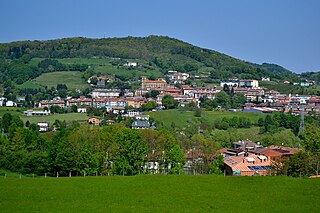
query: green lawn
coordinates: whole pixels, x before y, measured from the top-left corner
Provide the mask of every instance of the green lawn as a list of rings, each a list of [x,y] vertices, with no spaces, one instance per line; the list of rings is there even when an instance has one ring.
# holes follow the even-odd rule
[[[21,114],[21,112],[17,110],[21,110],[21,109],[14,107],[0,107],[0,117],[2,117],[5,113],[16,114],[20,116]]]
[[[44,88],[45,85],[41,85],[34,80],[29,80],[31,81],[27,81],[20,85],[17,84],[17,86],[16,84],[17,88],[22,89],[26,88],[33,89],[39,89]]]
[[[0,107],[0,118],[6,113],[15,114],[20,116],[24,123],[28,120],[32,123],[36,123],[40,121],[46,121],[52,123],[50,124],[54,123],[55,120],[65,120],[66,122],[77,121],[86,121],[88,118],[87,114],[83,113],[72,113],[58,114],[54,114],[47,116],[27,116],[23,115],[23,109],[21,109],[13,107]],[[16,110],[21,110],[19,111]]]
[[[2,212],[318,212],[320,205],[320,179],[304,179],[284,177],[221,177],[205,175],[201,176],[188,176],[184,175],[178,176],[147,175],[145,176],[123,177],[119,176],[109,177],[38,178],[0,178],[0,204]]]
[[[194,116],[194,112],[189,111],[169,110],[161,110],[163,111],[150,112],[146,113],[148,114],[158,122],[162,122],[164,126],[169,127],[170,127],[172,122],[174,122],[176,126],[176,127],[180,128],[185,127],[193,120],[201,119]],[[202,118],[206,119],[209,121],[213,121],[216,119],[226,117],[230,118],[234,116],[251,118],[249,119],[253,122],[257,122],[259,118],[266,116],[264,114],[254,113],[236,112],[208,111],[203,111],[201,117]]]
[[[56,87],[58,83],[59,84],[66,84],[69,90],[70,89],[83,89],[89,87],[89,84],[85,83],[81,77],[81,73],[76,71],[65,71],[61,72],[57,72],[45,73],[35,79],[34,80],[35,83],[44,86],[48,86],[48,88],[51,88],[52,86]]]
[[[64,114],[54,114],[47,116],[29,116],[21,115],[21,118],[24,122],[25,123],[28,119],[30,123],[36,123],[42,121],[50,122],[50,124],[54,123],[55,120],[65,120],[66,122],[77,121],[84,121],[88,119],[88,118],[87,114],[83,113],[68,113]]]

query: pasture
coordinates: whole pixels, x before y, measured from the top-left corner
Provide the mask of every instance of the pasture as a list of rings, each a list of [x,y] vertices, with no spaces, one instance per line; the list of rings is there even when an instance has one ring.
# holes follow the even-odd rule
[[[65,120],[68,124],[68,122],[77,121],[85,121],[89,118],[88,117],[86,113],[71,113],[57,114],[53,114],[46,116],[27,116],[23,114],[22,115],[23,109],[19,108],[11,107],[0,107],[0,119],[5,113],[9,113],[13,115],[18,115],[22,119],[24,123],[27,121],[29,121],[31,123],[35,123],[43,121],[49,122],[50,124],[54,123],[55,120]]]
[[[83,79],[81,77],[81,73],[76,71],[65,71],[61,72],[57,72],[45,73],[33,80],[36,84],[43,86],[48,86],[48,88],[55,87],[59,84],[66,84],[69,90],[76,89],[84,89],[90,86],[88,85],[90,84],[85,83]]]
[[[9,178],[0,177],[0,204],[2,212],[317,212],[320,207],[320,179],[304,179],[284,177],[230,177],[203,175],[199,176],[178,175],[174,176],[154,175],[140,175],[142,176],[123,177],[119,176],[103,177],[39,178]]]
[[[173,122],[177,128],[182,128],[187,126],[195,120],[198,120],[202,118],[207,120],[207,121],[211,122],[217,119],[221,119],[224,117],[231,118],[235,116],[249,118],[253,123],[257,123],[258,119],[265,116],[264,114],[254,113],[239,112],[219,111],[202,111],[201,116],[201,118],[195,117],[194,112],[190,111],[168,110],[159,110],[161,111],[150,112],[146,113],[148,114],[158,122],[163,123],[164,126],[168,128],[170,127]]]
[[[85,121],[89,118],[88,117],[86,113],[67,113],[63,114],[53,114],[46,116],[29,116],[21,115],[21,118],[24,122],[25,123],[28,119],[30,123],[35,123],[43,121],[50,122],[48,123],[53,124],[55,120],[65,120],[66,122],[79,121]]]

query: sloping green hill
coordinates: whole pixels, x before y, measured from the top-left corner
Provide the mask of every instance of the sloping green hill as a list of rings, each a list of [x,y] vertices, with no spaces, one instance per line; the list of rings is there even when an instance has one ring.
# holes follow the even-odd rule
[[[76,38],[71,38],[43,41],[23,41],[0,44],[0,58],[15,59],[22,61],[27,61],[31,58],[54,58],[58,59],[67,58],[79,58],[106,57],[144,60],[151,66],[155,66],[164,72],[170,70],[174,70],[190,72],[196,75],[200,74],[208,80],[234,77],[258,79],[266,75],[279,78],[287,78],[287,75],[290,71],[283,73],[279,72],[275,72],[268,66],[262,65],[258,67],[256,65],[239,60],[212,50],[197,47],[182,41],[164,36],[149,36],[147,37],[106,38],[102,39]],[[9,71],[6,75],[10,75]]]

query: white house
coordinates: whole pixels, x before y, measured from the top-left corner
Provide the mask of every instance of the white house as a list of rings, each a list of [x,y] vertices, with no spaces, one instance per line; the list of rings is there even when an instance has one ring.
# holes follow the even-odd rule
[[[45,110],[46,111],[38,110],[26,110],[28,111],[24,111],[23,114],[27,116],[47,116],[51,114],[50,109],[49,111]]]
[[[16,107],[16,103],[12,101],[7,101],[6,103],[6,107]]]
[[[237,79],[228,79],[226,80],[221,80],[220,82],[220,86],[223,87],[224,87],[225,84],[229,86],[230,87],[238,87],[239,85],[239,80]]]
[[[119,97],[120,93],[120,90],[118,89],[96,89],[94,90],[93,90],[91,94],[92,98],[109,97]]]
[[[41,132],[45,132],[49,130],[49,122],[41,121],[43,122],[39,122],[36,124],[40,127],[39,131]]]
[[[255,88],[259,87],[259,85],[258,80],[240,80],[239,85],[239,87],[248,87]]]
[[[268,77],[262,77],[261,81],[270,81],[270,78]]]
[[[128,62],[123,65],[125,66],[130,66],[128,67],[132,66],[130,67],[136,67],[137,66],[137,62]]]
[[[0,106],[4,106],[5,97],[4,99],[4,97],[0,97]]]
[[[77,110],[78,113],[86,113],[87,112],[87,108],[85,107],[78,107]]]

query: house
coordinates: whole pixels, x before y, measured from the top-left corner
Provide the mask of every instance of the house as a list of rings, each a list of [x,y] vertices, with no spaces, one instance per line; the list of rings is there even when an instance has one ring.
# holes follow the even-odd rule
[[[225,157],[224,160],[225,167],[225,171],[226,175],[245,176],[253,176],[257,175],[262,176],[269,175],[270,173],[271,160],[268,156],[258,155],[247,153],[243,155]]]
[[[46,100],[42,100],[44,101],[40,101],[39,106],[41,108],[46,108],[44,107],[50,108],[52,106],[58,106],[62,108],[64,108],[66,105],[65,101],[61,100],[52,100],[48,101]]]
[[[136,67],[137,66],[137,62],[128,62],[123,65],[125,66],[132,67]]]
[[[221,80],[220,82],[220,86],[223,87],[225,86],[223,85],[227,85],[231,88],[232,87],[238,87],[239,85],[239,80],[237,79],[229,79],[225,80]]]
[[[149,121],[134,121],[132,124],[132,129],[146,129],[150,128],[150,124]]]
[[[49,130],[49,122],[41,121],[43,122],[38,122],[37,124],[39,127],[39,131],[41,132],[45,132]]]
[[[313,107],[320,106],[320,97],[311,97],[313,98],[309,98],[309,100],[306,100],[306,104],[309,106],[315,106]]]
[[[238,141],[233,143],[233,148],[235,149],[239,149],[243,151],[255,150],[255,149],[263,147],[263,146],[258,143],[255,143],[247,139],[247,140]]]
[[[182,85],[182,89],[183,95],[185,95],[192,96],[190,94],[194,89],[189,86],[190,85]]]
[[[120,92],[122,92],[118,89],[96,89],[91,92],[91,94],[92,98],[109,97],[109,98],[112,97],[118,97],[120,96]]]
[[[88,123],[94,125],[100,125],[102,121],[102,119],[97,117],[96,117],[92,116],[94,117],[89,117],[88,119]]]
[[[186,162],[184,166],[184,170],[186,174],[194,174],[203,173],[203,168],[206,161],[210,161],[214,160],[215,156],[215,154],[205,154],[202,150],[196,149],[188,149],[190,150],[186,150],[184,154],[185,156]]]
[[[310,82],[300,82],[299,84],[301,85],[299,86],[306,87],[312,86],[312,83]]]
[[[6,107],[16,107],[17,105],[15,102],[11,101],[7,101],[6,103]]]
[[[261,81],[270,81],[270,78],[268,77],[262,77]]]
[[[85,107],[78,107],[77,110],[78,113],[86,113],[87,112],[87,108]]]
[[[259,83],[258,80],[252,80],[246,79],[248,80],[240,80],[239,83],[239,87],[248,87],[255,88],[259,87]]]
[[[294,148],[282,146],[277,146],[271,145],[273,146],[269,146],[269,149],[277,151],[280,153],[281,153],[281,158],[287,158],[287,159],[291,157],[293,155],[298,151],[302,149],[300,148]]]
[[[3,97],[0,97],[0,106],[4,106],[5,104],[5,100],[7,100]]]
[[[51,114],[50,109],[49,111],[45,110],[46,111],[34,110],[26,110],[28,111],[24,111],[23,114],[27,116],[47,116]]]
[[[139,108],[144,104],[146,103],[146,99],[143,97],[140,96],[136,97],[130,97],[126,98],[127,104],[127,106],[131,106],[135,108]]]
[[[141,115],[141,112],[137,110],[127,110],[127,113],[123,115],[124,117],[133,118],[138,115]]]
[[[106,124],[109,125],[115,124],[115,121],[113,120],[108,120],[107,119]]]
[[[281,152],[279,152],[273,149],[271,149],[267,147],[264,147],[251,151],[250,152],[256,155],[262,155],[270,158],[271,161],[280,160],[282,156]]]
[[[150,80],[146,78],[148,77],[142,76],[141,84],[141,88],[144,89],[163,89],[170,88],[170,84],[169,86],[166,81],[164,79]]]
[[[285,84],[289,84],[292,83],[288,80],[284,80],[283,83]]]
[[[168,75],[167,75],[169,79],[170,82],[176,84],[184,84],[184,82],[191,76],[187,73],[183,73],[175,71],[168,71]]]
[[[145,121],[149,121],[150,116],[148,115],[142,115],[141,113],[135,116],[135,120]]]

